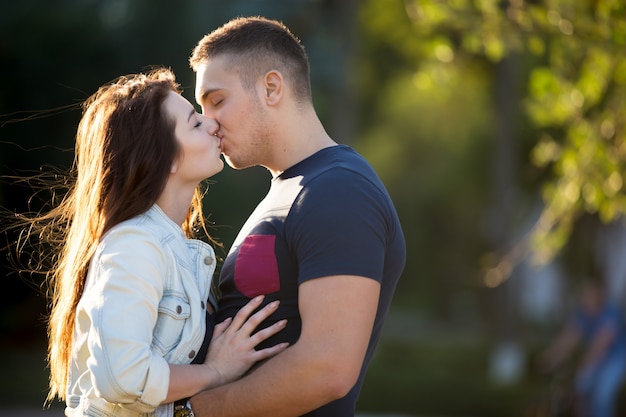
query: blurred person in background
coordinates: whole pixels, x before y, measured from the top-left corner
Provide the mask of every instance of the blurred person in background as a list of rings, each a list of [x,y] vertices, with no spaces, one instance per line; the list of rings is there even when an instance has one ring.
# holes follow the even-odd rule
[[[270,190],[245,223],[230,250],[220,274],[218,318],[227,317],[258,294],[265,294],[266,302],[281,299],[278,316],[289,319],[285,330],[266,343],[289,342],[292,347],[265,362],[238,381],[201,392],[191,399],[191,411],[197,416],[312,416],[353,417],[366,370],[375,350],[406,256],[404,235],[394,206],[383,184],[369,163],[350,147],[337,144],[326,132],[313,107],[308,59],[301,43],[282,23],[259,17],[234,19],[201,39],[189,61],[196,74],[196,99],[204,114],[217,120],[224,158],[232,168],[241,169],[258,165],[267,168],[272,176]]]
[[[22,218],[27,234],[38,234],[44,240],[40,243],[58,249],[49,256],[56,268],[50,273],[53,296],[49,327],[50,401],[58,396],[66,401],[66,416],[177,416],[187,398],[202,390],[229,382],[239,377],[256,362],[284,350],[286,343],[255,351],[255,346],[284,327],[284,319],[251,336],[260,321],[276,311],[278,302],[270,304],[254,314],[262,302],[262,297],[255,298],[230,319],[215,326],[214,301],[210,299],[210,285],[216,261],[212,246],[203,241],[191,238],[193,229],[206,231],[202,214],[202,181],[223,169],[220,139],[214,135],[218,128],[217,122],[196,112],[191,104],[181,95],[173,73],[165,68],[148,73],[125,76],[103,86],[86,101],[76,137],[75,162],[70,177],[75,176],[65,197],[47,213]]]
[[[553,372],[569,360],[575,360],[575,372],[573,384],[575,399],[575,410],[579,417],[615,417],[620,390],[623,384],[626,367],[626,331],[623,312],[619,305],[606,294],[605,283],[595,277],[582,282],[577,294],[577,303],[564,327],[554,340],[541,354],[539,365],[544,372]]]

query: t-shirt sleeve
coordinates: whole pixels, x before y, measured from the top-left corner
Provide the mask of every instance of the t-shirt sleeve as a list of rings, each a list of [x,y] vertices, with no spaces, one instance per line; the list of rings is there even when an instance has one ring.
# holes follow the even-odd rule
[[[363,176],[345,169],[336,169],[325,172],[308,183],[304,188],[294,203],[288,220],[287,231],[298,261],[299,283],[315,278],[334,275],[354,275],[368,277],[381,282],[383,272],[385,251],[388,229],[386,197],[382,190]]]

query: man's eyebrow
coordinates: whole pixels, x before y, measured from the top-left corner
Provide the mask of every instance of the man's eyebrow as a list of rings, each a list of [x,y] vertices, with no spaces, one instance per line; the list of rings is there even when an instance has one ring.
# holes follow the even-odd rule
[[[189,122],[191,118],[196,112],[194,108],[193,107],[189,114],[187,121],[187,123]]]
[[[198,100],[200,103],[204,101],[208,96],[215,92],[220,90],[220,88],[210,88],[212,89],[205,90],[201,90],[199,94],[199,100]]]

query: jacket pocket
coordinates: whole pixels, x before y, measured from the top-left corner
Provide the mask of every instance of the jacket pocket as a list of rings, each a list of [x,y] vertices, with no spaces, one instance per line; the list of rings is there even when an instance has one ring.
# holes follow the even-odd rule
[[[190,316],[191,308],[188,301],[179,294],[171,294],[166,292],[159,304],[157,321],[155,326],[153,343],[155,347],[162,351],[163,355],[169,352],[177,346],[180,341],[186,323]]]

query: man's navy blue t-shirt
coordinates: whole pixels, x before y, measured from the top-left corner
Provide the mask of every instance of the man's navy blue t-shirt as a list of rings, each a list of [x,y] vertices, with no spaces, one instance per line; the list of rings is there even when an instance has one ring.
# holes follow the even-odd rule
[[[339,145],[323,149],[285,171],[273,179],[268,193],[247,220],[233,244],[222,268],[219,284],[220,294],[217,323],[233,315],[254,296],[265,294],[264,304],[279,299],[280,307],[261,327],[266,327],[283,318],[288,319],[287,328],[258,346],[263,347],[286,341],[293,345],[300,335],[301,323],[298,307],[298,286],[307,280],[336,275],[356,275],[381,282],[381,292],[372,335],[358,382],[347,396],[310,413],[305,416],[352,416],[368,363],[372,356],[398,280],[404,267],[406,254],[404,237],[396,211],[384,186],[368,162],[348,146]]]

